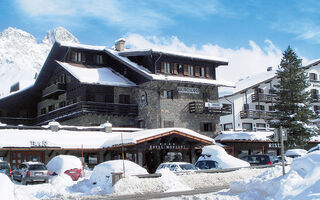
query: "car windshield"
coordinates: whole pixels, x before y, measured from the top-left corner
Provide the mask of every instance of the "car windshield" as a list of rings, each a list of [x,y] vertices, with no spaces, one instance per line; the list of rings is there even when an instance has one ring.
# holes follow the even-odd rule
[[[35,164],[37,165],[30,165],[29,169],[32,170],[46,170],[46,167],[45,166],[40,164]]]
[[[218,167],[216,166],[216,162],[214,161],[200,161],[196,163],[196,167],[198,167],[200,169],[210,169]]]
[[[179,165],[182,170],[196,170],[195,166],[191,164],[181,164]]]
[[[0,170],[9,169],[10,169],[8,163],[0,163]]]

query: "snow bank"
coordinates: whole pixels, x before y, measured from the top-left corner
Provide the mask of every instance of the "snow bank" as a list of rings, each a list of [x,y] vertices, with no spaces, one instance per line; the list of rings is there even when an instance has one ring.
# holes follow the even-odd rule
[[[81,169],[82,169],[82,164],[80,159],[74,156],[70,155],[60,155],[53,158],[48,162],[47,167],[49,171],[50,174],[56,173],[57,175],[62,174],[66,171],[70,169],[76,169],[74,168]]]
[[[202,148],[202,156],[199,157],[198,161],[205,160],[212,160],[218,162],[218,167],[223,169],[228,168],[247,167],[251,166],[250,165],[248,162],[241,160],[230,155],[225,151],[225,149],[217,145],[210,145]]]
[[[320,152],[316,151],[305,156],[295,159],[291,165],[291,170],[284,176],[280,176],[282,175],[282,171],[281,167],[277,167],[273,169],[270,169],[260,176],[255,178],[248,182],[232,183],[230,188],[232,193],[237,193],[242,192],[238,195],[240,199],[293,199],[297,200],[314,199],[320,199]]]
[[[9,200],[13,200],[15,199],[14,194],[14,185],[11,181],[8,176],[2,173],[0,173],[0,193],[1,199]]]
[[[307,151],[303,149],[290,149],[286,151],[285,156],[290,157],[298,157],[303,156],[307,154]]]

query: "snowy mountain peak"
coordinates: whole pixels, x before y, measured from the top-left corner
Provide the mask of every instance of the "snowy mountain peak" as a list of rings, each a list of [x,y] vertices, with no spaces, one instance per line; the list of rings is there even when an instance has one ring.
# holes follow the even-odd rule
[[[69,31],[62,27],[58,27],[52,30],[48,31],[45,37],[42,42],[45,43],[49,44],[53,44],[56,41],[62,42],[66,42],[79,43],[78,39],[69,32]]]
[[[36,41],[35,37],[28,33],[22,30],[16,28],[10,27],[4,30],[4,31],[0,33],[0,41],[5,41],[6,43],[11,42],[22,42],[32,43],[36,43]]]

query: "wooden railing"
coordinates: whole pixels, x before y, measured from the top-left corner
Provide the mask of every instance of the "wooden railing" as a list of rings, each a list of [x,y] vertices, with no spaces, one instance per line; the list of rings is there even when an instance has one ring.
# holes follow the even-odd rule
[[[263,94],[259,93],[261,94],[253,94],[252,97],[252,102],[274,102],[276,101],[275,96],[276,95],[268,94]]]
[[[44,98],[48,98],[57,94],[60,94],[65,92],[66,88],[65,84],[63,83],[55,83],[57,84],[53,84],[49,86],[42,91],[42,97]]]
[[[232,108],[231,104],[222,104],[219,106],[215,107],[205,106],[205,102],[195,102],[195,101],[189,103],[189,111],[190,113],[205,114],[215,114],[228,115],[232,113]]]
[[[274,111],[268,111],[252,110],[245,110],[240,112],[240,116],[243,120],[244,118],[259,119],[274,119],[277,115],[278,114]]]

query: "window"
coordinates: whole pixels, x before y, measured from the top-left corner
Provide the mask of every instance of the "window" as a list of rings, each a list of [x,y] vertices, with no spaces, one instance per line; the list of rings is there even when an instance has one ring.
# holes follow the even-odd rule
[[[233,129],[232,123],[230,123],[222,125],[224,126],[224,131],[226,131],[232,129]]]
[[[265,106],[263,105],[257,105],[255,106],[256,110],[265,110]]]
[[[316,105],[314,105],[314,111],[316,114],[320,114],[320,106]]]
[[[264,90],[261,88],[255,88],[254,90],[255,94],[259,94],[264,93]]]
[[[41,115],[46,114],[46,108],[42,108],[41,111]]]
[[[165,119],[164,124],[164,128],[174,127],[174,121],[166,121]]]
[[[72,61],[77,62],[85,62],[85,54],[80,52],[74,51],[72,53]]]
[[[183,68],[181,64],[178,64],[178,73],[181,74],[183,73]]]
[[[188,65],[188,75],[190,76],[194,76],[194,67],[192,65]]]
[[[249,110],[249,104],[244,104],[244,110]]]
[[[275,107],[273,106],[269,106],[269,111],[275,111]]]
[[[200,131],[205,132],[209,132],[213,131],[213,127],[212,123],[202,122],[200,124]]]
[[[172,90],[168,91],[169,90],[164,90],[163,93],[163,98],[169,99],[173,99],[173,91]]]
[[[48,108],[49,112],[54,110],[55,108],[55,106],[54,105],[50,105]]]
[[[252,128],[252,123],[242,123],[242,129],[249,131],[250,131],[254,130]]]
[[[266,128],[266,124],[264,123],[256,123],[256,128],[259,129],[265,129]]]
[[[122,94],[120,95],[119,96],[119,103],[126,104],[130,104],[130,97],[131,96]]]
[[[316,81],[317,79],[317,74],[313,73],[309,73],[309,80],[312,81]]]
[[[171,72],[171,67],[170,63],[164,63],[164,73],[170,74]]]
[[[95,60],[94,62],[97,64],[103,64],[103,56],[101,55],[96,55],[94,56]]]
[[[200,77],[205,77],[206,73],[205,75],[205,67],[200,67]]]
[[[145,121],[143,120],[139,120],[138,123],[138,128],[145,128]]]

